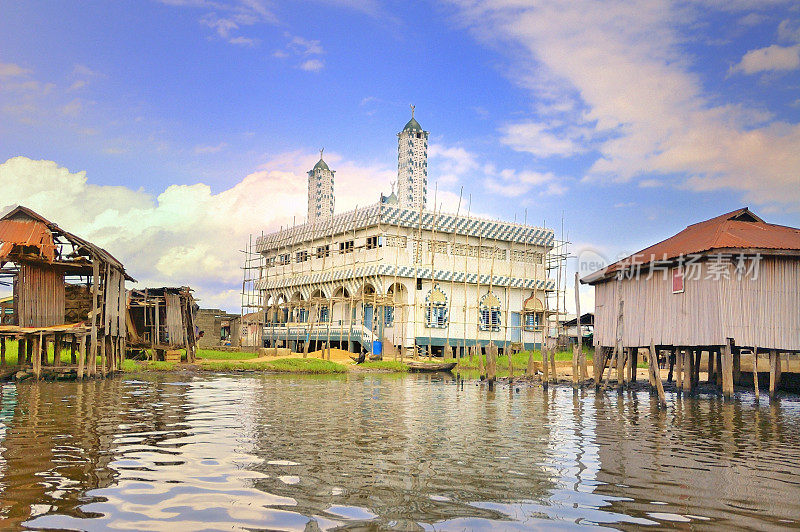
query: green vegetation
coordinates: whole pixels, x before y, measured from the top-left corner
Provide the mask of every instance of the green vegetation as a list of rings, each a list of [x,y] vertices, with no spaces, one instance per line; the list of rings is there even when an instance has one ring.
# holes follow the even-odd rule
[[[218,371],[261,371],[270,370],[269,362],[252,362],[236,360],[207,360],[202,363],[200,367],[205,370]]]
[[[215,360],[246,360],[256,358],[259,356],[255,353],[245,352],[237,352],[219,351],[204,349],[198,349],[196,358],[206,360],[210,359]]]
[[[367,361],[357,366],[360,368],[369,369],[377,369],[398,372],[407,372],[409,368],[406,364],[398,361],[386,360],[379,361]]]
[[[343,373],[347,371],[344,365],[329,361],[313,358],[287,358],[266,362],[270,367],[269,369],[276,371],[300,373],[312,373],[316,374],[327,373]]]

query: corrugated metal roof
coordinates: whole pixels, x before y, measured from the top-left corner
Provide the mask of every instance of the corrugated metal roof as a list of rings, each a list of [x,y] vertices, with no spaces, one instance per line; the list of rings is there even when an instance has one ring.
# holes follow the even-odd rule
[[[0,222],[0,241],[4,244],[12,244],[12,246],[4,245],[2,250],[6,252],[2,256],[6,255],[10,252],[14,245],[32,247],[36,247],[44,258],[51,262],[54,260],[54,243],[52,234],[46,225],[37,220],[2,219]]]
[[[0,259],[6,257],[12,250],[15,245],[34,246],[38,248],[43,257],[49,262],[55,261],[55,245],[52,232],[56,232],[68,240],[84,248],[93,256],[120,269],[128,280],[135,281],[132,277],[126,274],[121,263],[105,250],[77,236],[62,229],[35,212],[23,206],[17,206],[0,220]]]
[[[725,249],[764,251],[800,251],[800,229],[766,223],[746,208],[742,208],[708,220],[691,225],[679,233],[669,238],[608,266],[604,269],[584,277],[581,281],[590,284],[606,279],[618,271],[632,266],[648,264],[653,261],[676,259],[683,256]]]

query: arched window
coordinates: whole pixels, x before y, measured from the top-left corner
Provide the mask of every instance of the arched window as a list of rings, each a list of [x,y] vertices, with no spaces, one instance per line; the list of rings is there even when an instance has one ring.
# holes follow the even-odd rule
[[[439,287],[437,283],[430,291],[426,297],[426,304],[427,326],[433,328],[447,328],[447,298],[444,292]]]
[[[489,292],[480,299],[479,318],[479,326],[482,331],[499,331],[501,324],[501,301],[491,292]]]
[[[537,332],[542,330],[544,319],[544,306],[541,300],[533,295],[525,301],[523,306],[524,318],[524,327],[525,331]]]

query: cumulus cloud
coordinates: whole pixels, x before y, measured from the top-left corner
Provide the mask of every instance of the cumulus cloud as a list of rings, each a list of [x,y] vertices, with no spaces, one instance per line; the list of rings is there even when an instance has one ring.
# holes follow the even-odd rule
[[[324,62],[319,59],[310,59],[301,63],[299,66],[300,70],[309,71],[313,72],[318,71],[324,68]]]
[[[29,74],[31,71],[20,66],[14,63],[6,63],[0,62],[0,78],[6,78],[23,76]]]
[[[239,32],[244,28],[266,23],[274,24],[278,22],[277,18],[268,6],[268,2],[261,0],[159,0],[164,4],[179,7],[201,9],[205,12],[200,19],[201,24],[213,30],[218,37],[233,45],[254,46],[259,42],[257,38],[243,36]]]
[[[736,66],[731,69],[735,72],[742,72],[746,74],[751,74],[768,71],[786,71],[800,68],[800,45],[785,47],[778,45],[772,45],[767,47],[752,50],[747,52]]]
[[[680,2],[652,2],[644,0],[572,1],[543,0],[534,4],[505,0],[451,0],[459,12],[457,19],[483,41],[504,46],[514,63],[509,75],[522,86],[532,89],[533,108],[558,128],[554,133],[533,116],[528,126],[506,131],[506,141],[517,150],[530,152],[541,157],[571,153],[576,147],[598,152],[586,176],[591,179],[623,181],[653,179],[677,183],[694,190],[734,189],[756,202],[800,205],[800,149],[800,124],[739,104],[720,104],[718,96],[707,93],[684,48],[698,22],[701,10],[688,9]],[[761,3],[706,1],[708,8],[757,11]],[[581,133],[564,135],[565,127],[557,124],[571,124]]]
[[[305,221],[307,172],[316,161],[316,155],[293,152],[277,156],[230,188],[215,193],[207,184],[173,185],[156,194],[121,186],[94,185],[84,171],[72,172],[54,162],[17,157],[0,164],[0,180],[5,188],[0,204],[0,215],[19,203],[31,208],[62,227],[102,246],[123,262],[130,274],[144,286],[187,284],[195,288],[202,306],[220,307],[234,310],[240,303],[238,292],[241,281],[241,250],[251,234],[258,234]],[[358,164],[326,152],[326,159],[337,172],[337,213],[377,201],[381,189],[385,191],[394,172],[387,167]]]
[[[315,72],[323,69],[325,65],[324,61],[317,56],[323,55],[325,51],[319,40],[310,40],[299,36],[286,33],[285,36],[288,40],[285,48],[276,50],[272,53],[273,57],[280,59],[286,59],[293,58],[301,61],[295,65],[299,69],[310,72]]]

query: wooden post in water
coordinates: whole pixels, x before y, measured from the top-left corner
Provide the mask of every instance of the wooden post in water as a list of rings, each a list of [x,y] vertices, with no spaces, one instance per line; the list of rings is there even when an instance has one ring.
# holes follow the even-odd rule
[[[741,350],[742,349],[738,348],[733,351],[732,361],[733,363],[733,381],[734,385],[739,385],[741,382]]]
[[[683,390],[686,393],[690,393],[693,391],[694,369],[694,363],[695,361],[692,350],[688,348],[683,348],[684,358],[684,367]]]
[[[755,396],[757,401],[760,399],[758,377],[758,352],[756,347],[753,347],[753,376]]]
[[[482,347],[476,344],[476,352],[478,360],[478,367],[480,380],[484,380],[486,375],[484,368],[482,351]],[[488,358],[487,363],[488,365]]]
[[[534,375],[535,371],[535,367],[534,350],[530,350],[526,371],[526,376],[530,378]]]
[[[509,384],[513,382],[514,376],[514,372],[512,356],[513,354],[513,349],[508,349],[506,355],[508,358],[509,380]]]
[[[713,349],[709,349],[708,353],[707,372],[708,370],[707,379],[707,383],[711,384],[714,382],[715,368],[714,364],[715,360],[715,353]]]
[[[699,384],[700,369],[702,358],[702,350],[698,348],[695,352],[694,378],[693,384],[693,388],[696,388]]]
[[[684,361],[683,352],[679,349],[675,349],[676,361],[675,377],[676,381],[676,388],[679,394],[683,389],[683,371]]]
[[[0,366],[5,366],[6,364],[6,338],[4,337],[0,337]]]
[[[715,378],[716,384],[721,390],[722,386],[722,365],[721,350],[716,347],[714,351],[715,363]]]
[[[595,345],[594,351],[593,362],[593,377],[596,389],[600,386],[600,381],[605,364],[605,357],[603,348],[599,345]]]
[[[61,365],[62,336],[59,334],[55,334],[53,343],[54,347],[54,351],[53,366],[56,367],[62,366]]]
[[[779,359],[777,350],[773,349],[769,351],[769,374],[770,378],[769,383],[769,394],[771,398],[775,396],[776,389],[777,387]]]
[[[660,405],[666,408],[666,403],[665,394],[658,365],[657,354],[653,340],[651,340],[649,352],[649,364],[651,373],[656,384],[656,388],[658,395]]]
[[[550,362],[551,378],[553,383],[557,383],[558,381],[557,375],[555,358],[557,346],[557,341],[555,346],[549,350]]]
[[[730,399],[733,395],[734,386],[733,375],[733,359],[731,343],[732,339],[726,339],[725,343],[722,347],[722,382],[723,394],[725,398]]]
[[[497,346],[493,343],[490,343],[487,347],[487,379],[491,385],[496,379]]]
[[[79,341],[78,364],[77,376],[78,380],[82,380],[84,376],[85,365],[86,357],[86,336],[81,336]]]
[[[33,343],[33,349],[32,353],[33,367],[37,380],[40,380],[41,374],[42,352],[41,347],[43,343],[42,339],[43,339],[41,332],[38,338],[34,336]]]
[[[620,346],[617,351],[616,371],[617,375],[617,389],[622,391],[624,384],[624,375],[625,353],[625,347]]]
[[[76,339],[74,335],[73,334],[70,344],[70,363],[74,366],[77,362],[76,353]]]
[[[545,388],[547,387],[549,380],[549,374],[548,351],[548,347],[546,346],[546,342],[543,341],[542,348],[541,347],[543,370],[543,377],[542,381]]]

